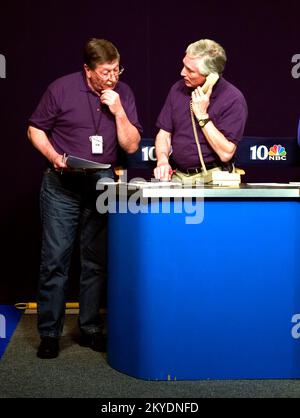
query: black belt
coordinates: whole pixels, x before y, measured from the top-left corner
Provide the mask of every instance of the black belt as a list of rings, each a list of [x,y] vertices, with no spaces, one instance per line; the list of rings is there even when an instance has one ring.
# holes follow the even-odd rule
[[[178,170],[183,173],[188,175],[199,174],[203,172],[202,167],[199,167],[187,169],[183,169],[179,167],[178,166]],[[219,164],[215,162],[216,163],[209,163],[205,164],[207,170],[209,170],[217,167],[221,167],[221,166],[220,162]]]

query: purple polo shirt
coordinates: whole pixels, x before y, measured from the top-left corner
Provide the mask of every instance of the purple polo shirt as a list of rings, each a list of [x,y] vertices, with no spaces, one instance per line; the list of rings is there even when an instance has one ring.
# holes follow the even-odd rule
[[[157,127],[171,133],[172,155],[174,161],[179,168],[186,169],[199,167],[200,163],[198,151],[193,132],[190,110],[191,91],[181,79],[172,86],[157,121]],[[236,144],[240,141],[243,133],[247,117],[247,105],[244,97],[240,91],[230,83],[221,77],[213,89],[208,110],[209,115],[217,129],[221,131],[226,138]],[[218,156],[208,143],[199,125],[196,121],[198,135],[204,160],[207,163],[218,162],[220,161]]]
[[[65,153],[98,162],[115,164],[117,159],[117,153],[118,145],[115,118],[107,106],[100,103],[99,97],[88,86],[83,72],[78,72],[60,78],[50,84],[40,101],[36,109],[29,120],[29,124],[46,132],[51,143],[57,152],[61,154]],[[115,91],[119,94],[124,109],[130,122],[141,132],[142,129],[138,119],[134,96],[132,91],[128,85],[122,82],[118,82]],[[103,136],[103,154],[92,154],[91,142],[88,137],[97,134]],[[95,130],[99,124],[98,132]]]

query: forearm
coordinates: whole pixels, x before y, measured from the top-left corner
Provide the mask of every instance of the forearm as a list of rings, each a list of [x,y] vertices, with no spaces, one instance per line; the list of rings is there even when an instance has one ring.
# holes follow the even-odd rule
[[[236,145],[232,142],[227,139],[217,128],[212,121],[208,121],[203,128],[201,128],[205,137],[209,144],[215,152],[219,157],[221,161],[226,162],[231,160],[236,150]],[[212,93],[212,86],[209,87],[205,95],[200,86],[193,91],[192,96],[192,106],[193,112],[197,120],[203,120],[209,118],[208,110],[210,103],[210,97]]]
[[[157,166],[154,170],[154,175],[156,179],[168,181],[170,180],[172,175],[171,171],[171,167],[169,164],[169,158],[171,147],[171,134],[168,132],[161,129],[157,135],[155,143],[155,147],[157,159]]]
[[[167,135],[162,135],[158,134],[156,138],[155,144],[155,148],[157,160],[157,164],[158,166],[162,164],[168,164],[171,147],[170,140],[165,136]]]
[[[123,111],[115,115],[116,124],[117,128],[117,134],[119,143],[122,149],[129,153],[134,153],[138,148],[141,138],[139,132],[135,126],[130,122],[124,110]]]
[[[35,148],[52,163],[53,160],[58,154],[53,147],[50,142],[45,132],[41,130],[31,126],[29,126],[27,133],[29,139]]]
[[[206,139],[210,145],[219,157],[221,161],[226,162],[231,160],[236,150],[236,145],[232,142],[227,139],[215,126],[211,120],[202,129],[204,135]]]
[[[45,132],[32,126],[29,126],[27,133],[29,139],[33,145],[43,156],[47,158],[52,165],[56,168],[62,168],[66,167],[66,163],[62,157],[54,148],[50,142]]]

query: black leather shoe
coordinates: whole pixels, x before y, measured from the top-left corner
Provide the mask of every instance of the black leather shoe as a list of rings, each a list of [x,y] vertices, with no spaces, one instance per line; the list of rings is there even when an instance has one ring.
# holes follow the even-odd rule
[[[82,333],[81,334],[79,342],[79,345],[84,347],[88,347],[95,351],[100,352],[106,352],[106,339],[104,335],[100,332],[90,334]]]
[[[59,353],[59,339],[57,338],[49,337],[45,336],[47,337],[41,337],[41,342],[37,352],[37,357],[44,359],[52,359],[57,357]]]

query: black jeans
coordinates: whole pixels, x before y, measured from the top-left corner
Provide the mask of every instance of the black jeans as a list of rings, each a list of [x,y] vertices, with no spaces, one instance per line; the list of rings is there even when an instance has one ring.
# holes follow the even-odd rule
[[[42,336],[60,337],[63,329],[68,275],[72,253],[76,237],[79,233],[81,266],[79,305],[80,303],[79,326],[82,331],[89,333],[100,331],[101,327],[99,311],[101,293],[106,280],[107,224],[107,216],[96,212],[96,201],[97,195],[96,184],[99,179],[105,177],[114,177],[111,170],[100,171],[95,173],[62,173],[49,169],[45,172],[42,184],[40,197],[41,217],[43,230],[40,273],[37,301],[38,307],[38,332]]]

